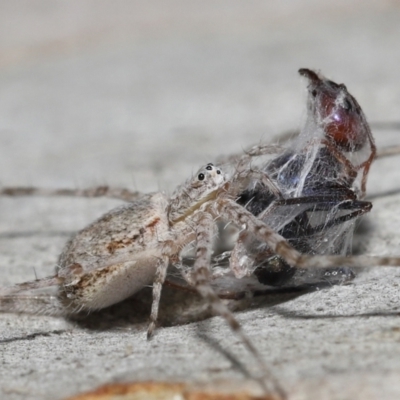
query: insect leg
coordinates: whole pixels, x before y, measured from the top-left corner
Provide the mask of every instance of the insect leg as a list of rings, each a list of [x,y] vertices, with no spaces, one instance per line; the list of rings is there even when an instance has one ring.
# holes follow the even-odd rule
[[[342,209],[350,210],[354,210],[349,213],[345,215],[334,218],[326,222],[313,227],[308,226],[303,229],[304,236],[312,236],[326,229],[339,225],[343,223],[359,217],[366,213],[370,211],[372,207],[372,203],[365,201],[356,201],[352,202],[349,202],[348,207],[350,208],[341,208],[339,204],[338,210],[344,210]],[[285,235],[285,239],[291,239],[291,237]]]
[[[280,232],[286,239],[294,239],[299,236],[299,225],[301,228],[301,237],[311,236],[322,231],[359,217],[371,210],[372,204],[367,201],[354,200],[345,196],[330,196],[317,195],[311,196],[294,198],[274,201],[262,214],[258,215],[258,219],[266,220],[268,216],[277,208],[287,206],[310,204],[310,209],[304,210],[293,219],[293,221],[288,223]],[[326,220],[321,224],[314,226],[307,224],[298,224],[297,219],[306,216],[306,212],[327,211],[331,211],[335,208],[337,212],[345,210],[349,210],[348,214],[338,216],[332,215],[332,217],[327,216]]]

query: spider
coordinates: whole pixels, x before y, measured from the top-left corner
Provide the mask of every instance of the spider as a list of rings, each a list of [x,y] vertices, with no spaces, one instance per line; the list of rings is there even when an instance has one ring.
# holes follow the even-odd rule
[[[151,337],[156,324],[162,286],[165,281],[168,265],[181,265],[181,253],[188,246],[195,244],[195,261],[191,273],[183,272],[183,276],[212,307],[216,313],[224,317],[253,355],[257,358],[266,374],[266,368],[257,350],[245,335],[236,319],[210,286],[212,244],[216,236],[218,219],[231,220],[237,225],[255,235],[259,240],[268,242],[270,247],[283,256],[285,250],[292,247],[264,223],[236,202],[237,191],[244,176],[257,174],[257,171],[249,171],[238,168],[230,180],[220,168],[210,163],[199,169],[197,173],[176,189],[170,198],[161,192],[139,196],[136,200],[112,210],[76,234],[67,244],[59,259],[55,276],[15,285],[0,291],[0,302],[2,311],[55,315],[68,315],[83,311],[91,311],[101,309],[124,300],[148,285],[153,284],[153,299],[147,336]],[[26,295],[33,290],[56,287],[56,295]]]

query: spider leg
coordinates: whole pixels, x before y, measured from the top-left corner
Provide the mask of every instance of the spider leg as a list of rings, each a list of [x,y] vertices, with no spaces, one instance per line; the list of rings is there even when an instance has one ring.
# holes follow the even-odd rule
[[[252,156],[253,157],[265,155],[270,155],[279,153],[283,151],[283,147],[279,145],[271,144],[261,145],[263,144],[259,144],[253,146],[249,149],[237,154],[232,155],[223,157],[224,156],[217,158],[218,165],[228,164],[232,165],[233,164],[238,164],[242,166],[248,164],[251,160]]]
[[[147,339],[149,340],[152,336],[155,329],[158,315],[160,301],[162,288],[164,282],[167,274],[167,270],[169,262],[169,257],[164,255],[157,259],[157,267],[155,277],[153,284],[153,297],[150,318],[150,323],[147,332]]]
[[[281,191],[274,181],[271,179],[267,173],[261,170],[255,170],[247,168],[248,169],[237,169],[236,173],[232,179],[232,181],[239,181],[243,180],[243,177],[249,179],[253,180],[255,186],[261,186],[272,198],[272,196],[276,198],[283,199],[283,196]]]
[[[1,296],[0,301],[0,311],[3,313],[19,313],[35,315],[45,315],[57,317],[62,317],[67,315],[68,311],[61,302],[58,295],[41,294],[39,295],[31,293],[32,294],[18,294]]]
[[[231,220],[238,226],[242,226],[248,231],[254,235],[260,240],[268,244],[272,251],[282,257],[289,265],[296,266],[302,255],[286,241],[284,237],[277,233],[262,221],[249,212],[245,208],[229,198],[220,198],[218,201],[218,208],[222,215]]]
[[[245,244],[249,236],[249,231],[242,231],[239,235],[234,247],[231,253],[230,262],[230,269],[234,274],[237,279],[242,279],[243,277],[251,275],[254,270],[254,259],[248,252],[247,248]]]
[[[57,286],[62,283],[62,279],[56,276],[48,277],[31,281],[21,283],[8,287],[0,288],[0,296],[13,294],[25,291],[44,288],[53,286]]]
[[[171,263],[179,267],[181,265],[180,250],[186,245],[192,241],[193,232],[190,226],[180,231],[181,235],[181,239],[175,237],[172,239],[163,241],[160,245],[162,246],[161,255],[156,260],[157,266],[153,286],[153,297],[150,318],[150,322],[147,333],[147,339],[149,340],[152,336],[154,332],[158,315],[162,287],[166,279],[168,266]],[[183,266],[181,272],[183,277],[185,278],[185,274],[183,273]]]
[[[47,278],[39,279],[34,281],[26,282],[9,287],[4,288],[0,288],[0,308],[1,312],[36,314],[41,315],[63,316],[67,314],[68,312],[56,292],[62,281],[59,277],[49,277]],[[35,293],[31,291],[49,288],[54,289],[54,294],[44,293]]]
[[[32,187],[4,187],[0,188],[0,196],[16,197],[27,196],[40,196],[47,197],[52,196],[83,197],[91,198],[98,197],[105,197],[114,198],[130,202],[139,197],[140,193],[135,191],[135,192],[122,188],[114,188],[107,186],[99,186],[83,189],[48,189]]]
[[[192,268],[183,264],[182,260],[179,260],[179,262],[174,264],[174,266],[179,272],[181,276],[188,285],[192,287],[194,286],[194,283],[191,272],[192,272]]]
[[[342,266],[355,267],[394,266],[400,266],[400,257],[361,256],[317,255],[306,255],[299,252],[291,245],[287,241],[283,236],[277,233],[270,228],[263,222],[255,217],[249,212],[229,198],[223,198],[219,200],[219,208],[226,218],[231,219],[238,225],[242,225],[260,240],[265,242],[275,254],[280,256],[291,266],[299,268],[325,268]]]
[[[375,256],[340,256],[318,255],[312,256],[306,255],[302,255],[295,264],[296,267],[301,268],[325,268],[342,266],[355,267],[360,267],[364,268],[366,267],[389,266],[400,267],[400,256],[387,257]]]
[[[265,145],[260,144],[252,147],[245,151],[242,155],[237,157],[238,166],[236,167],[240,170],[249,164],[249,163],[253,157],[257,157],[259,156],[276,154],[281,152],[285,149],[282,146],[269,144]]]
[[[202,297],[207,300],[216,313],[225,319],[233,332],[235,332],[245,346],[258,362],[263,373],[263,378],[259,381],[265,389],[269,390],[267,383],[271,384],[273,390],[279,394],[282,398],[286,397],[283,390],[266,366],[260,354],[251,341],[243,331],[241,326],[232,313],[222,301],[211,287],[210,282],[211,271],[210,270],[210,263],[212,252],[212,243],[213,239],[217,233],[217,227],[211,214],[207,213],[203,213],[199,219],[196,232],[197,239],[196,254],[196,259],[194,264],[193,277],[195,284],[195,288]],[[267,376],[268,382],[264,381]]]

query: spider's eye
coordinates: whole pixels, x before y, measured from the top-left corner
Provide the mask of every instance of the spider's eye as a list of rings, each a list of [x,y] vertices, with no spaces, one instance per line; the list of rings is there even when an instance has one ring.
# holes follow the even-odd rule
[[[201,181],[204,180],[205,176],[203,173],[201,173],[198,175],[198,179]]]
[[[213,169],[211,165],[209,163],[208,166],[207,165],[206,170],[212,170]]]
[[[316,97],[317,95],[317,90],[314,89],[311,93],[313,97]]]
[[[215,171],[218,173],[216,174],[221,174],[221,171],[219,170]]]

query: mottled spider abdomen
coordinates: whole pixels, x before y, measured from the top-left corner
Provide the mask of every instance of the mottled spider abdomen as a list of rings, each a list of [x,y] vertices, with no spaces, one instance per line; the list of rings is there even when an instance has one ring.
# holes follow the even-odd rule
[[[164,193],[153,193],[141,197],[135,201],[112,210],[76,234],[67,244],[59,259],[57,275],[64,280],[59,293],[65,297],[65,301],[75,308],[90,310],[102,308],[118,302],[137,292],[145,286],[152,284],[157,266],[155,260],[161,256],[161,249],[158,245],[159,241],[169,239],[169,225],[166,212],[168,203],[167,198]]]

